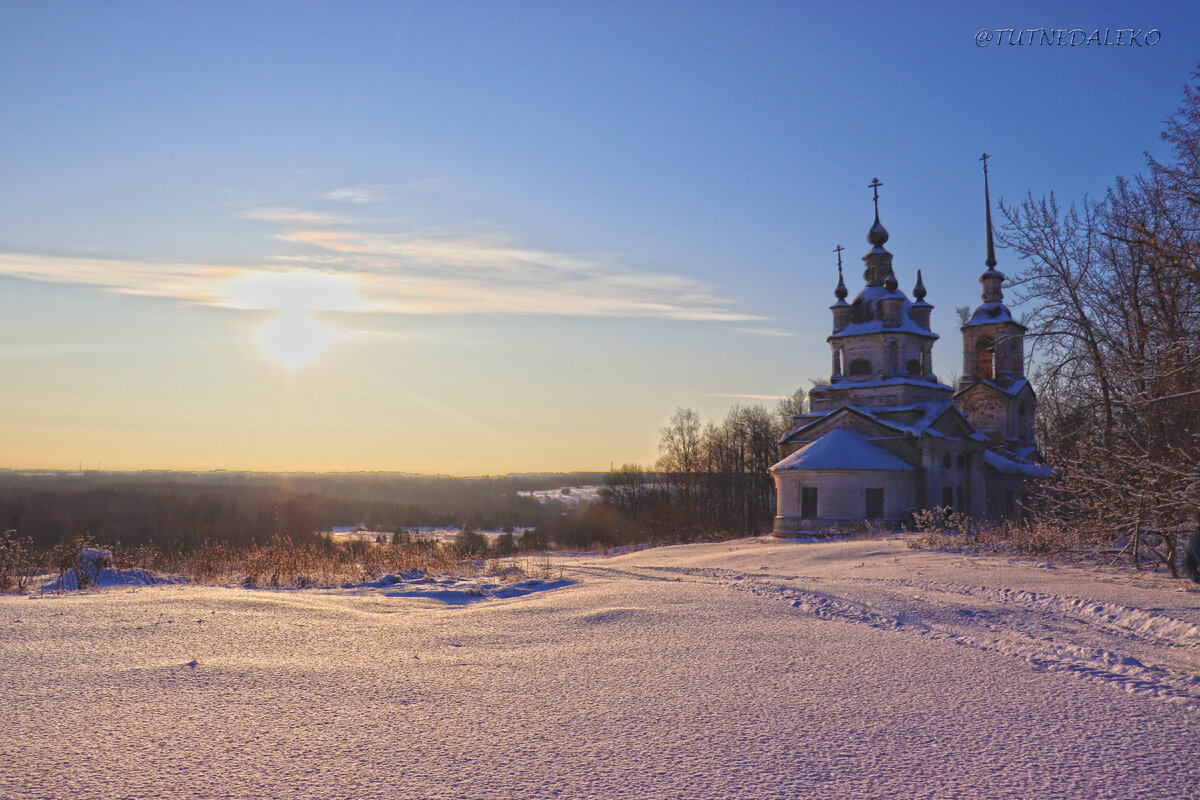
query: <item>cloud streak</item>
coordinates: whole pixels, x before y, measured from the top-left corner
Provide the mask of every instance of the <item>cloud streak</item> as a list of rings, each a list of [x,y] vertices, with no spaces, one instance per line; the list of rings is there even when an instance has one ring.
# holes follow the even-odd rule
[[[380,185],[368,184],[342,187],[326,193],[325,198],[338,202],[357,204],[365,204],[381,202],[387,198],[389,187]]]
[[[0,274],[34,280],[96,286],[126,294],[161,297],[230,308],[336,310],[407,314],[535,315],[587,317],[631,317],[732,323],[751,322],[762,318],[742,312],[708,286],[683,275],[629,268],[611,259],[540,249],[503,234],[443,231],[375,232],[358,229],[343,219],[301,209],[273,207],[250,210],[242,216],[278,226],[275,238],[305,252],[279,255],[261,268],[189,263],[66,257],[32,254],[0,253]]]
[[[775,329],[758,327],[734,327],[729,329],[741,334],[769,337],[794,337],[796,334],[792,332]]]
[[[708,397],[737,399],[758,400],[777,401],[785,399],[786,395],[772,395],[754,394],[732,393],[708,393]]]

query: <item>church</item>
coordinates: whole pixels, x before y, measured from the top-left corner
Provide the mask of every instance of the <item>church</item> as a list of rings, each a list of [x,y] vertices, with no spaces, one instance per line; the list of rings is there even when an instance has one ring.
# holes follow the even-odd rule
[[[903,524],[915,510],[945,508],[981,519],[999,520],[1020,515],[1027,479],[1054,474],[1040,462],[1033,433],[1036,397],[1024,374],[1024,326],[1014,319],[1003,300],[1004,275],[996,269],[985,154],[986,270],[981,274],[982,302],[962,326],[963,370],[956,389],[941,383],[933,371],[932,352],[938,337],[930,328],[931,304],[918,269],[911,300],[899,288],[891,253],[884,247],[890,236],[879,220],[879,180],[873,180],[875,218],[866,238],[871,247],[865,256],[864,287],[849,303],[838,245],[838,280],[832,312],[832,370],[829,382],[809,391],[809,412],[795,416],[793,426],[779,441],[780,460],[771,468],[776,490],[775,534],[782,535],[844,527],[874,519],[884,524]]]

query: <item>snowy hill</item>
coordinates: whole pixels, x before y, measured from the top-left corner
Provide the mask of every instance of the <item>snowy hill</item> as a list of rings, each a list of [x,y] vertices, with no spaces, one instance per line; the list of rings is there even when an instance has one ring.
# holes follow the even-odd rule
[[[562,580],[479,596],[431,583],[427,592],[394,584],[292,592],[173,585],[0,599],[0,796],[6,797],[599,798],[1162,798],[1200,797],[1200,593],[1161,576],[1097,571],[911,550],[900,539],[802,543],[754,539],[561,560]]]

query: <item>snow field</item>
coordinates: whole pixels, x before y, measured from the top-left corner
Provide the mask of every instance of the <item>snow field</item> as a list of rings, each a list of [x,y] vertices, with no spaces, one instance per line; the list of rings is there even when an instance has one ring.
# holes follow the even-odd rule
[[[908,550],[901,540],[799,544],[770,539],[565,559],[563,584],[515,597],[492,596],[461,604],[436,596],[399,596],[395,585],[290,592],[171,585],[0,601],[0,796],[7,798],[274,797],[331,798],[720,798],[1183,798],[1200,796],[1200,715],[1195,711],[1200,594],[1152,575],[1126,576]]]

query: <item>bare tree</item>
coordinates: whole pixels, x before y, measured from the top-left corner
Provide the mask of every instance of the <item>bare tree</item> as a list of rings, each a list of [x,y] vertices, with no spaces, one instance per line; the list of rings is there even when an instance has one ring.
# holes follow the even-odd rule
[[[1169,122],[1163,138],[1172,144],[1174,159],[1165,164],[1148,157],[1147,174],[1116,181],[1101,201],[1084,200],[1080,208],[1061,209],[1053,196],[1001,208],[1007,220],[1001,238],[1025,263],[1012,285],[1017,300],[1031,308],[1026,318],[1037,366],[1032,373],[1040,388],[1039,429],[1046,455],[1062,476],[1045,494],[1044,513],[1101,541],[1117,539],[1139,564],[1144,554],[1174,570],[1178,537],[1200,527],[1200,287],[1197,259],[1200,247],[1200,92],[1189,86],[1179,113]]]
[[[809,400],[807,391],[800,387],[793,394],[780,400],[776,408],[776,414],[778,418],[780,427],[779,432],[779,438],[794,426],[794,417],[809,412]]]

